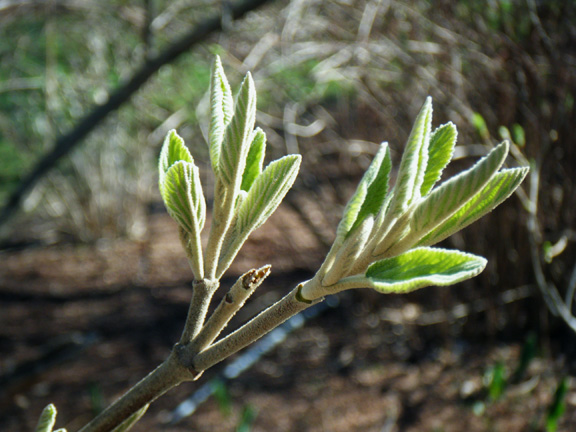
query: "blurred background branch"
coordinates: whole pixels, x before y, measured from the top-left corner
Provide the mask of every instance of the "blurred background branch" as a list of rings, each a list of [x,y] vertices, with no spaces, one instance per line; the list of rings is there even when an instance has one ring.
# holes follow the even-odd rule
[[[66,155],[103,120],[112,112],[116,110],[124,103],[138,90],[163,66],[172,62],[194,46],[207,38],[214,32],[222,29],[223,20],[227,15],[232,19],[238,19],[254,9],[271,0],[248,0],[226,6],[229,10],[223,14],[204,19],[194,29],[187,33],[164,49],[155,57],[149,57],[149,52],[151,40],[150,25],[150,1],[145,3],[143,36],[144,42],[144,64],[123,84],[111,93],[105,102],[96,106],[86,115],[80,119],[75,127],[67,133],[59,137],[55,142],[52,150],[47,153],[38,161],[29,174],[23,177],[16,188],[11,194],[0,212],[0,226],[6,222],[17,208],[25,195],[62,157]],[[61,5],[50,1],[40,3],[52,9]],[[31,6],[38,6],[38,3],[32,3]]]

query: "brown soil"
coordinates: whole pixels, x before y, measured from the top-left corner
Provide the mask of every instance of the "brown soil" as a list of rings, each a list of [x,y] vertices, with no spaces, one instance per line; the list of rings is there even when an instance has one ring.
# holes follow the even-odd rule
[[[204,382],[219,374],[219,367],[207,372],[198,383],[182,385],[157,401],[134,431],[235,431],[243,411],[250,407],[257,413],[251,431],[447,431],[518,431],[541,430],[555,388],[563,374],[563,362],[541,357],[532,362],[524,379],[507,387],[501,400],[490,403],[481,379],[487,368],[501,361],[509,372],[517,366],[523,342],[487,344],[450,339],[446,326],[416,326],[410,319],[417,307],[398,297],[383,297],[367,291],[342,296],[340,305],[311,320],[252,368],[227,385],[232,407],[226,413],[225,402],[210,398],[194,415],[174,425],[165,425],[167,414]],[[57,425],[73,432],[90,419],[94,411],[113,400],[163,360],[180,334],[190,295],[191,272],[179,245],[175,225],[164,215],[151,215],[148,239],[138,242],[123,240],[100,243],[92,247],[64,245],[0,253],[0,431],[32,431],[41,409],[52,401],[59,410]],[[272,262],[273,274],[233,323],[233,327],[276,299],[296,282],[308,278],[324,254],[315,237],[293,212],[284,208],[262,229],[256,232],[230,272],[233,276],[252,267]],[[558,430],[576,430],[576,393],[572,385],[566,399],[566,411]],[[396,308],[402,319],[389,320],[391,308]]]

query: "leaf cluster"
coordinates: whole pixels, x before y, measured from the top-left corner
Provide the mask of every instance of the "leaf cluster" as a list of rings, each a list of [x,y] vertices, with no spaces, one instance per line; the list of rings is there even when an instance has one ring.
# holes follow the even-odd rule
[[[247,74],[241,85],[234,103],[231,89],[218,56],[213,67],[210,94],[211,109],[208,145],[212,169],[216,178],[214,206],[210,236],[205,251],[201,245],[201,233],[206,219],[206,205],[198,170],[190,153],[181,137],[173,130],[168,133],[161,151],[159,169],[159,188],[168,212],[179,223],[183,244],[188,254],[196,280],[209,279],[219,279],[226,270],[250,234],[267,220],[278,206],[294,182],[299,168],[301,157],[297,155],[289,155],[272,162],[263,169],[266,146],[266,134],[259,128],[254,128],[256,113],[256,94],[251,74]]]
[[[417,117],[403,153],[394,187],[390,187],[391,159],[387,143],[383,143],[347,205],[338,228],[335,242],[320,270],[313,279],[305,284],[302,293],[305,298],[313,299],[349,288],[370,287],[382,292],[406,292],[432,285],[450,285],[475,276],[485,268],[486,259],[456,250],[447,250],[430,247],[472,223],[496,207],[512,194],[527,174],[528,167],[501,169],[509,150],[509,144],[505,141],[493,149],[472,167],[435,187],[452,156],[457,136],[455,124],[448,123],[432,130],[432,100],[428,98]]]

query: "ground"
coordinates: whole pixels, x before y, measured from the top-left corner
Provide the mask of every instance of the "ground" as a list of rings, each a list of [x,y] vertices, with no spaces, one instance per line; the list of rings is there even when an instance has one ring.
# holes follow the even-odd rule
[[[418,326],[414,318],[422,307],[400,298],[363,291],[341,296],[339,306],[328,309],[289,335],[286,341],[237,378],[227,383],[220,398],[209,398],[195,413],[174,425],[165,424],[172,410],[191,393],[221,372],[219,366],[205,373],[198,383],[183,384],[155,402],[134,431],[234,431],[241,422],[242,413],[255,412],[251,431],[307,431],[312,432],[375,431],[514,431],[541,430],[558,381],[564,374],[566,361],[543,355],[537,356],[521,379],[508,385],[501,399],[491,402],[483,378],[490,367],[500,363],[511,373],[519,362],[524,340],[482,342],[450,337],[445,325]],[[0,252],[0,431],[32,431],[41,409],[52,401],[60,412],[56,426],[74,431],[163,360],[179,336],[190,296],[191,273],[178,242],[175,225],[164,213],[151,214],[146,239],[103,241],[91,246],[58,245]],[[312,233],[289,208],[282,208],[265,227],[257,231],[229,273],[234,276],[252,267],[272,263],[274,273],[230,326],[234,327],[276,299],[296,283],[309,277],[322,258],[323,250]],[[558,430],[576,430],[576,393],[572,385],[565,400],[567,408]]]

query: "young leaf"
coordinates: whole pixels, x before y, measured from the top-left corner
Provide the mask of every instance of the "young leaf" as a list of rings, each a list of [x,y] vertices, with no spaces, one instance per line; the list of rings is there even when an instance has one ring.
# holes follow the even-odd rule
[[[457,135],[457,130],[454,124],[450,122],[441,126],[434,131],[431,136],[428,152],[428,162],[420,193],[422,197],[426,196],[440,177],[443,170],[452,158]]]
[[[219,56],[216,56],[213,67],[210,86],[210,101],[211,105],[210,110],[209,142],[208,141],[211,162],[214,172],[218,173],[220,155],[226,127],[229,123],[233,115],[233,101],[231,89],[222,66]]]
[[[445,221],[455,213],[490,181],[501,166],[508,152],[508,142],[503,142],[471,168],[445,182],[420,202],[414,212],[411,227],[415,235],[424,235]]]
[[[326,274],[322,279],[322,285],[329,286],[335,284],[341,279],[347,275],[356,263],[359,256],[366,244],[368,240],[374,224],[374,219],[372,215],[368,215],[363,222],[353,228],[338,251],[332,264]]]
[[[432,99],[428,97],[417,117],[405,148],[400,165],[393,196],[389,211],[391,218],[396,217],[403,213],[411,204],[420,198],[420,191],[427,165],[432,116]]]
[[[262,225],[276,209],[294,182],[298,172],[301,160],[301,155],[287,155],[269,164],[266,168],[255,181],[241,205],[238,212],[238,223],[242,230],[249,227],[251,231]]]
[[[430,248],[416,248],[395,257],[382,260],[374,263],[366,270],[366,277],[370,282],[372,288],[384,293],[404,293],[432,285],[443,286],[451,285],[478,275],[484,268],[487,262],[484,258],[458,251]]]
[[[43,410],[40,416],[38,423],[36,427],[35,432],[52,432],[56,419],[57,412],[56,407],[52,404],[48,404]]]
[[[259,128],[256,128],[253,133],[249,152],[246,161],[246,167],[245,167],[242,179],[241,190],[248,191],[256,179],[262,171],[262,167],[265,154],[266,140],[266,136],[263,130]]]
[[[237,98],[235,112],[233,117],[227,128],[221,151],[219,163],[219,170],[220,178],[226,186],[236,185],[240,186],[241,177],[244,172],[246,162],[246,158],[251,144],[250,139],[254,127],[256,112],[256,93],[253,81],[250,73],[248,73],[243,81]]]
[[[354,229],[359,225],[370,215],[376,215],[380,210],[388,191],[388,185],[391,166],[391,162],[389,150],[387,143],[382,143],[370,166],[361,180],[354,194],[349,201],[345,209],[340,223],[337,229],[337,237],[343,239]]]
[[[162,198],[171,217],[177,221],[186,231],[192,235],[198,235],[202,229],[205,221],[205,216],[206,206],[200,182],[198,168],[192,163],[180,161],[172,165],[166,174],[164,185],[161,191]]]
[[[301,160],[301,155],[288,155],[269,164],[265,169],[256,179],[247,194],[238,207],[236,218],[224,241],[223,251],[218,267],[217,275],[223,274],[250,233],[262,225],[276,209],[294,182],[298,172]]]
[[[185,161],[190,163],[194,162],[192,157],[188,149],[185,145],[183,139],[179,136],[175,130],[170,130],[166,136],[161,151],[159,161],[159,187],[162,191],[166,173],[172,165],[179,161]]]
[[[418,242],[417,246],[428,246],[439,242],[464,228],[477,220],[492,210],[506,200],[522,182],[529,170],[527,167],[523,167],[503,170],[495,175],[480,191],[459,210],[443,223],[434,229]]]

